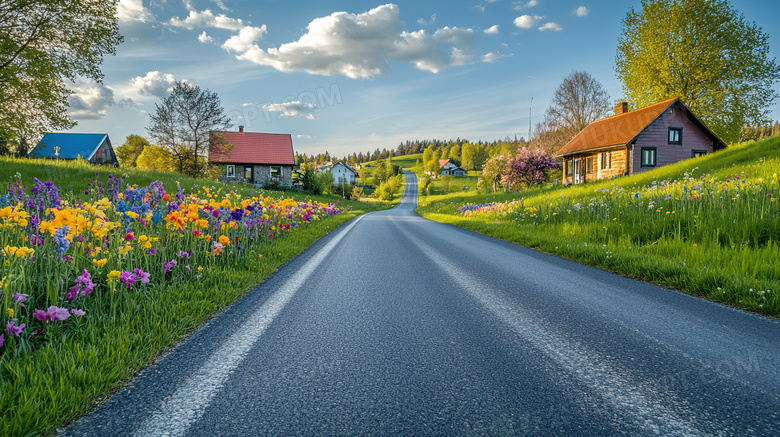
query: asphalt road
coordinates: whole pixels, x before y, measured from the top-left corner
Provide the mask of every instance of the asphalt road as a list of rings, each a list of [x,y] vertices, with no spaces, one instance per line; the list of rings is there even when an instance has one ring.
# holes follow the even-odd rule
[[[453,227],[415,216],[416,179],[409,173],[406,194],[396,209],[368,214],[343,225],[293,260],[150,368],[98,410],[65,430],[64,435],[140,435],[201,436],[228,435],[670,435],[780,435],[780,323],[774,321]]]

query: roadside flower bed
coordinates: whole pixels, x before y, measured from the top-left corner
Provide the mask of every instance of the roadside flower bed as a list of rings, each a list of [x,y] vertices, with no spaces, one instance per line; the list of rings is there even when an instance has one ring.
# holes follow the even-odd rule
[[[586,186],[577,191],[558,190],[549,194],[524,199],[475,205],[465,204],[455,214],[485,224],[499,223],[508,228],[522,230],[535,238],[547,238],[556,241],[549,250],[652,280],[666,281],[674,276],[678,286],[693,289],[698,294],[764,314],[777,315],[780,311],[780,265],[776,261],[780,258],[780,180],[774,171],[750,177],[741,172],[718,177],[706,174],[692,175],[695,168],[681,178],[671,181],[653,181],[645,186],[628,188],[615,185],[585,192]],[[675,273],[641,272],[641,257],[656,257],[670,262]]]
[[[213,269],[239,265],[249,257],[262,257],[262,247],[321,218],[342,213],[344,209],[337,206],[313,201],[297,202],[292,199],[265,197],[244,198],[231,192],[226,194],[204,187],[196,193],[187,194],[180,186],[175,193],[167,193],[159,180],[146,187],[126,187],[123,179],[109,175],[105,184],[95,179],[84,193],[76,193],[36,179],[29,192],[21,185],[18,179],[9,183],[8,193],[0,196],[0,273],[0,356],[10,349],[24,350],[77,328],[80,318],[115,317],[125,293],[146,293],[155,286],[199,279]]]

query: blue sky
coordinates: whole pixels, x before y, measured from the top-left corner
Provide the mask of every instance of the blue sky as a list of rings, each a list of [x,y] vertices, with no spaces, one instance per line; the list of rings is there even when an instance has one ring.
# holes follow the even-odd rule
[[[629,8],[639,6],[640,1],[539,0],[403,1],[389,3],[357,1],[217,0],[119,0],[120,32],[126,39],[103,64],[103,84],[80,81],[72,85],[71,116],[80,123],[71,131],[108,133],[116,147],[131,133],[145,136],[150,114],[176,80],[184,80],[217,93],[235,128],[243,124],[248,132],[291,133],[295,150],[309,155],[327,151],[338,156],[395,147],[404,140],[466,138],[472,141],[528,136],[529,108],[533,124],[540,121],[556,87],[571,71],[586,70],[602,83],[614,101],[621,99],[622,89],[613,69],[621,22]],[[780,2],[775,0],[731,0],[734,7],[770,35],[771,56],[780,58]],[[773,108],[773,118],[780,119],[780,103]]]

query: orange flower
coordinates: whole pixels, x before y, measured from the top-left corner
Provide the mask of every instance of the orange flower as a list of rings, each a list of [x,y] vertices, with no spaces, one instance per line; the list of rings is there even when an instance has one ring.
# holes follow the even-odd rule
[[[230,244],[230,240],[227,236],[223,235],[219,236],[219,243],[223,245],[224,246],[226,246]]]
[[[162,198],[162,200],[167,202],[170,201],[170,195],[166,193]]]

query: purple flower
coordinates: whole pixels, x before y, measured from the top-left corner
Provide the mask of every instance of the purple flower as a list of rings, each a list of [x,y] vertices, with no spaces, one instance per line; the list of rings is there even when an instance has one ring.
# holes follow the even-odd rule
[[[136,278],[134,274],[132,273],[127,271],[123,271],[120,276],[120,281],[127,284],[127,288],[130,289],[132,285],[136,282]]]
[[[49,306],[48,311],[38,310],[34,310],[33,317],[41,321],[62,321],[67,320],[70,316],[69,311],[65,308],[59,308],[55,306]]]
[[[142,271],[142,269],[137,268],[135,269],[134,270],[134,275],[135,279],[140,281],[143,284],[148,284],[149,282],[150,273]]]
[[[189,265],[186,265],[185,268],[187,271],[190,271],[191,269]]]
[[[26,301],[29,296],[28,294],[14,294],[12,297],[12,299],[20,303],[22,303]]]
[[[0,334],[0,346],[3,346],[4,342],[4,335],[2,334]]]
[[[164,263],[164,273],[168,273],[166,272],[170,270],[176,265],[177,265],[177,261],[176,260],[172,260],[169,262]]]
[[[156,253],[156,249],[153,249],[153,248],[149,250],[149,254],[151,255],[155,255]]]
[[[23,330],[26,325],[24,324],[18,325],[20,326],[15,326],[15,321],[12,320],[8,322],[6,327],[6,331],[10,334],[16,335],[17,337],[21,334]]]
[[[70,310],[71,314],[72,314],[77,317],[81,317],[81,316],[85,315],[85,311],[78,309],[72,309]]]

